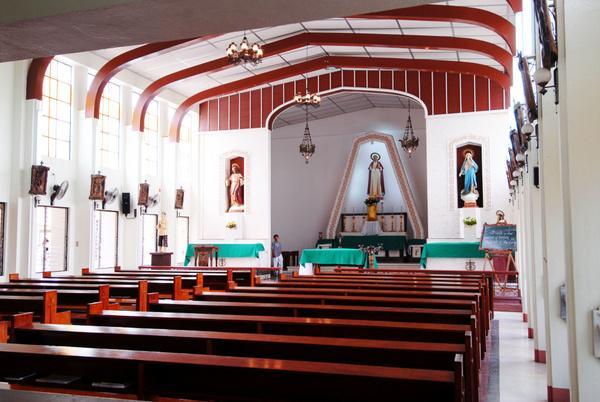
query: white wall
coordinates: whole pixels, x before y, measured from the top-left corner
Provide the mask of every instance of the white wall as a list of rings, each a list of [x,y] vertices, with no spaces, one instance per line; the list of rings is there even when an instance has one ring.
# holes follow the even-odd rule
[[[242,232],[242,239],[259,241],[265,243],[265,249],[269,250],[271,233],[270,220],[270,205],[271,201],[270,190],[270,140],[267,128],[200,133],[199,140],[198,177],[197,184],[199,199],[195,216],[199,230],[193,240],[203,240],[226,239],[225,223],[234,219]],[[227,213],[227,189],[225,184],[227,173],[226,161],[235,156],[245,156],[245,213]]]
[[[320,231],[325,231],[350,151],[355,136],[373,131],[393,135],[396,141],[403,135],[407,117],[407,110],[378,108],[365,110],[310,122],[310,131],[317,149],[307,166],[298,151],[305,124],[298,124],[274,129],[272,135],[272,230],[281,235],[281,240],[286,250],[298,250],[313,247]],[[418,212],[425,227],[427,227],[427,198],[425,120],[423,111],[413,110],[411,114],[416,135],[420,137],[421,142],[419,148],[413,157],[409,159],[404,151],[399,151],[414,197]],[[392,167],[388,165],[387,170],[393,175]],[[386,175],[386,188],[389,182]]]
[[[505,174],[507,149],[509,145],[509,115],[507,111],[494,111],[433,116],[427,117],[427,175],[429,240],[461,239],[460,211],[457,206],[456,185],[456,147],[469,142],[480,143],[482,147],[483,188],[484,206],[481,215],[483,222],[495,223],[495,212],[499,209],[504,211],[509,222],[514,222],[512,207],[509,203],[509,191]]]

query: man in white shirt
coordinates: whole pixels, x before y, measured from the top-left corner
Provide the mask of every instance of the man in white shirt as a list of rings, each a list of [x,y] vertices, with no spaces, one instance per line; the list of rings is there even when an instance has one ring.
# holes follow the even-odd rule
[[[277,267],[282,268],[283,266],[282,245],[279,241],[279,235],[277,234],[276,233],[273,237],[272,247],[271,252],[272,250],[273,267]]]

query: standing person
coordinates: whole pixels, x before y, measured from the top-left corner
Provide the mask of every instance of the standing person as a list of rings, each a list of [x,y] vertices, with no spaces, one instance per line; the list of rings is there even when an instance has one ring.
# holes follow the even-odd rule
[[[279,240],[279,236],[280,235],[276,234],[273,237],[272,248],[271,252],[272,250],[273,267],[283,268],[283,263],[282,246]]]
[[[159,252],[166,252],[168,245],[168,225],[165,212],[161,212],[159,222],[157,226],[158,236],[158,240]]]

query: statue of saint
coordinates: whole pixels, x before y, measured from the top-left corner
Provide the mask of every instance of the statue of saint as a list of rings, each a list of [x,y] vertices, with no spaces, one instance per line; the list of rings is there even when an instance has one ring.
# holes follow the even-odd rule
[[[161,212],[160,218],[156,228],[158,232],[158,240],[159,252],[166,252],[168,245],[168,225],[166,216],[166,212]]]
[[[372,161],[369,166],[369,171],[368,190],[367,192],[368,196],[375,197],[383,200],[385,193],[384,179],[383,172],[383,166],[380,160],[380,155],[375,152],[371,154],[371,159]]]
[[[473,158],[473,154],[471,150],[467,150],[464,154],[464,159],[459,173],[459,177],[464,177],[464,184],[463,189],[460,194],[465,207],[476,207],[479,196],[477,188],[478,187],[476,175],[479,168],[477,164]]]
[[[244,212],[244,178],[240,171],[239,165],[236,163],[231,164],[231,173],[229,177],[226,181],[226,185],[229,189],[229,205],[228,212]]]

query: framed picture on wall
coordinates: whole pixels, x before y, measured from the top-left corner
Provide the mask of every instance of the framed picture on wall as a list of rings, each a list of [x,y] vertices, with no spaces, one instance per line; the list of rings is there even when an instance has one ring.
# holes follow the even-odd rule
[[[92,200],[98,200],[102,201],[104,198],[105,186],[106,176],[98,174],[94,175],[91,175],[91,179],[89,199]]]
[[[177,189],[176,192],[175,199],[175,203],[174,207],[176,210],[180,210],[183,209],[184,201],[184,190],[182,189]]]
[[[42,165],[32,165],[30,187],[29,194],[34,195],[46,195],[47,178],[49,169],[49,167]]]
[[[147,183],[140,183],[139,186],[138,196],[138,200],[137,205],[140,206],[146,206],[148,205],[149,197],[149,184]]]

